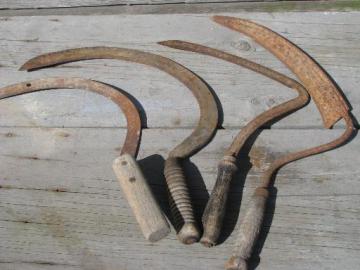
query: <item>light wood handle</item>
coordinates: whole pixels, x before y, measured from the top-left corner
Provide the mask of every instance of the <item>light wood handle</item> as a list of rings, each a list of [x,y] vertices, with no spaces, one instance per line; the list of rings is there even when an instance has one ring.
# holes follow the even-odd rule
[[[154,242],[164,238],[170,231],[170,227],[168,222],[162,212],[154,196],[135,159],[131,156],[127,154],[124,154],[114,160],[113,165],[113,169],[116,175],[127,200],[134,214],[144,236],[149,241]]]
[[[255,243],[259,235],[265,211],[266,203],[268,197],[268,193],[267,189],[261,187],[256,189],[251,201],[250,202],[246,213],[243,221],[240,226],[238,240],[235,246],[235,250],[233,252],[233,256],[230,258],[225,267],[228,270],[247,270],[247,260],[251,257]]]

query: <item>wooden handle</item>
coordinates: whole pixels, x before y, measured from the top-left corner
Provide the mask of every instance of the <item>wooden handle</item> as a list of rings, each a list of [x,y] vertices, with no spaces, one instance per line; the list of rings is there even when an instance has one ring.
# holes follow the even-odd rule
[[[164,238],[170,231],[170,227],[157,202],[135,159],[131,156],[127,154],[124,154],[114,160],[113,165],[113,169],[116,175],[127,200],[134,214],[144,236],[149,241],[154,242]]]
[[[223,220],[225,213],[228,194],[231,181],[233,176],[237,170],[236,162],[236,158],[232,156],[225,156],[219,164],[218,169],[218,173],[216,182],[202,217],[202,220],[204,231],[203,235],[200,241],[204,246],[210,247],[214,246],[217,242],[222,226]]]
[[[180,159],[172,157],[169,157],[165,162],[164,172],[169,191],[170,199],[170,205],[172,213],[174,217],[175,226],[178,232],[177,234],[178,238],[182,243],[187,244],[191,244],[198,241],[200,236],[200,233],[195,220],[192,207],[190,198],[183,171],[180,164]]]
[[[230,258],[225,267],[228,270],[247,270],[247,260],[252,256],[253,248],[260,232],[265,210],[266,205],[266,201],[268,197],[268,191],[264,188],[257,188],[250,202],[246,213],[243,221],[240,227],[238,240],[235,246],[235,250],[233,252],[233,256]]]

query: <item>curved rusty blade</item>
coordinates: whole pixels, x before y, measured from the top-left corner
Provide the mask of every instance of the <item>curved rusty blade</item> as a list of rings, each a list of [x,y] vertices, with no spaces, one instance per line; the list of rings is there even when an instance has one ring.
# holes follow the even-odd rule
[[[133,102],[125,95],[112,87],[99,82],[80,78],[75,78],[53,77],[54,78],[35,79],[37,80],[28,81],[0,88],[0,99],[6,98],[27,93],[46,90],[57,89],[81,89],[97,93],[111,100],[118,105],[125,115],[127,123],[127,133],[125,141],[120,154],[127,153],[135,158],[137,154],[140,142],[141,134],[141,121],[139,112]]]
[[[204,82],[193,73],[179,64],[167,58],[154,54],[131,49],[108,47],[89,47],[85,48],[78,48],[45,54],[32,58],[23,65],[19,70],[31,70],[75,61],[95,59],[118,59],[148,65],[159,69],[169,74],[177,79],[188,87],[196,98],[200,107],[200,118],[197,127],[188,138],[171,151],[170,156],[185,158],[192,155],[199,150],[209,142],[216,130],[218,122],[218,112],[216,103],[213,96]]]
[[[298,96],[286,102],[280,104],[260,114],[244,126],[234,139],[218,166],[218,176],[210,197],[202,217],[204,232],[201,240],[201,243],[208,247],[214,246],[216,244],[221,231],[223,220],[225,214],[227,199],[227,195],[229,191],[231,181],[237,170],[237,163],[236,159],[244,145],[251,135],[265,124],[274,119],[285,116],[305,106],[309,100],[309,96],[305,88],[298,82],[280,73],[259,64],[235,55],[229,54],[225,52],[198,44],[177,40],[161,41],[159,44],[173,48],[200,53],[221,59],[241,66],[256,72],[276,81],[298,92]]]
[[[249,137],[259,128],[268,122],[274,119],[282,116],[301,108],[308,102],[309,98],[307,91],[301,84],[283,74],[247,59],[234,55],[209,47],[189,42],[177,40],[170,40],[166,41],[162,41],[157,43],[172,48],[194,52],[210,56],[224,60],[243,67],[256,72],[278,82],[283,85],[295,90],[298,94],[297,97],[274,107],[262,113],[249,122],[245,127],[241,129],[240,133],[236,136],[231,145],[226,152],[225,156],[232,156],[237,157],[243,146]]]
[[[139,63],[151,66],[161,70],[174,77],[187,86],[196,98],[200,107],[200,118],[196,128],[187,138],[170,152],[169,156],[165,162],[164,171],[165,176],[170,195],[171,208],[173,213],[176,225],[178,239],[185,244],[191,244],[199,240],[200,234],[194,215],[188,190],[185,179],[185,175],[181,166],[182,159],[187,158],[205,146],[211,139],[215,133],[218,123],[218,109],[213,95],[208,87],[202,80],[189,70],[177,63],[167,58],[157,55],[136,50],[120,48],[106,47],[91,47],[83,48],[73,49],[41,55],[30,60],[23,65],[19,70],[29,70],[74,61],[103,58],[110,59],[116,59]]]
[[[339,120],[348,114],[349,108],[336,86],[320,66],[309,56],[305,52],[282,36],[263,26],[248,20],[225,16],[214,16],[212,20],[224,26],[249,36],[277,57],[281,61],[297,76],[313,98],[319,110],[326,128],[330,128]]]
[[[141,131],[141,124],[140,115],[135,105],[130,98],[113,87],[97,82],[90,80],[78,78],[60,78],[51,78],[39,79],[20,83],[8,86],[0,89],[0,99],[22,94],[45,90],[58,89],[81,89],[91,91],[102,95],[116,103],[125,114],[127,122],[127,133],[124,145],[121,150],[120,156],[113,161],[113,168],[127,201],[130,206],[144,236],[148,240],[152,242],[158,241],[167,235],[170,231],[170,227],[159,206],[135,159],[136,157],[140,141]]]
[[[326,128],[331,128],[339,119],[344,119],[346,126],[344,133],[338,138],[330,142],[314,147],[286,155],[277,159],[271,163],[269,167],[262,176],[262,183],[255,191],[239,230],[239,237],[232,255],[225,267],[229,270],[240,269],[247,269],[247,260],[251,257],[255,243],[260,232],[262,221],[264,216],[266,203],[268,196],[268,188],[272,183],[275,172],[285,165],[293,161],[333,149],[347,142],[354,132],[354,126],[348,106],[341,95],[339,90],[323,69],[309,56],[299,48],[283,37],[267,28],[247,20],[223,16],[216,16],[212,19],[218,23],[249,36],[272,53],[287,66],[297,76],[313,98],[319,110]]]

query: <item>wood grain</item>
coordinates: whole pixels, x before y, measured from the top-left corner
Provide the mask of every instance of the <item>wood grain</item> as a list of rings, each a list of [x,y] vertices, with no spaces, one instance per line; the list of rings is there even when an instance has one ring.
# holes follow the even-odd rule
[[[18,128],[0,128],[1,139],[0,156],[1,185],[0,194],[0,233],[1,237],[0,260],[4,265],[32,269],[39,265],[45,269],[59,268],[66,269],[166,269],[171,262],[172,269],[221,269],[232,249],[237,231],[221,245],[209,250],[200,245],[184,246],[179,244],[174,233],[156,244],[148,244],[141,234],[126,202],[122,197],[120,189],[111,168],[111,162],[118,154],[118,141],[125,137],[125,130],[113,128]],[[275,210],[267,210],[265,217],[265,227],[271,226],[261,253],[261,263],[257,269],[288,269],[290,258],[294,269],[304,269],[304,265],[314,265],[319,269],[355,269],[360,262],[357,255],[359,251],[359,187],[358,152],[360,140],[356,137],[351,143],[334,151],[293,163],[283,168],[279,173],[276,180],[277,196],[270,197],[270,205],[276,204]],[[253,167],[246,181],[241,208],[245,209],[253,191],[260,181],[259,175],[273,158],[283,153],[326,141],[339,135],[342,130],[266,130],[261,134],[251,152]],[[142,145],[140,149],[140,163],[145,175],[149,179],[156,196],[166,209],[166,194],[161,169],[164,156],[175,143],[189,131],[184,129],[150,129],[144,131]],[[194,165],[188,164],[186,171],[191,177],[190,186],[199,217],[216,178],[216,165],[229,141],[236,134],[237,130],[220,130],[212,143],[192,159]],[[241,173],[236,178],[229,197],[230,212],[225,216],[225,232],[230,233],[236,218],[243,185]],[[244,158],[240,163],[240,171],[245,169],[247,162]],[[244,217],[242,209],[239,221]],[[140,255],[134,260],[134,253]],[[204,183],[197,172],[201,173]]]
[[[117,177],[126,199],[131,208],[138,223],[145,238],[151,242],[155,242],[160,240],[165,237],[170,231],[170,227],[155,198],[149,186],[148,182],[145,178],[135,159],[131,156],[127,154],[124,154],[114,160],[113,165],[113,169]]]
[[[3,85],[29,79],[52,75],[82,76],[106,82],[124,89],[138,99],[146,113],[148,127],[173,127],[178,128],[195,126],[199,116],[196,101],[186,89],[172,78],[154,69],[135,64],[118,61],[96,60],[75,63],[30,73],[18,72],[17,68],[28,59],[42,53],[76,47],[101,45],[136,48],[165,55],[187,66],[208,82],[217,94],[222,104],[224,113],[223,127],[241,127],[258,114],[274,105],[294,97],[295,93],[284,87],[261,76],[228,63],[208,57],[170,49],[154,44],[158,41],[169,39],[180,39],[193,41],[240,55],[276,69],[286,74],[290,74],[286,68],[263,49],[250,40],[239,34],[217,25],[209,20],[209,15],[187,15],[178,15],[92,16],[90,22],[88,16],[3,17],[0,26],[0,74]],[[360,33],[360,17],[358,12],[330,14],[319,12],[315,13],[235,13],[230,15],[252,19],[267,26],[284,35],[314,57],[330,74],[343,90],[352,105],[355,116],[360,116],[358,87],[360,80],[360,49],[357,37]],[[125,126],[125,119],[118,123],[119,115],[117,109],[103,98],[80,92],[73,95],[65,91],[60,94],[40,93],[3,101],[0,107],[0,125],[7,126],[19,125],[24,126],[82,127],[99,126],[106,127]],[[308,107],[277,123],[274,128],[317,128],[322,126],[320,115],[312,102]],[[62,104],[67,104],[65,109]]]
[[[222,244],[209,250],[198,244],[186,247],[178,243],[174,231],[159,243],[149,243],[143,237],[127,203],[123,197],[111,164],[125,138],[125,119],[114,105],[103,98],[87,92],[61,90],[55,93],[38,93],[0,101],[0,269],[49,270],[101,270],[170,269],[211,270],[222,269],[234,246],[237,232],[234,228],[243,218],[246,207],[255,188],[260,182],[260,174],[273,159],[279,155],[328,141],[341,134],[340,125],[332,130],[323,130],[319,114],[313,103],[301,111],[275,124],[271,130],[263,130],[250,152],[250,160],[243,154],[228,199],[229,210],[226,214]],[[10,16],[11,12],[2,10],[0,20],[0,74],[2,86],[33,78],[58,75],[81,76],[110,83],[131,93],[139,102],[148,127],[144,131],[138,160],[153,192],[168,216],[167,196],[163,174],[164,158],[173,147],[190,133],[199,116],[195,100],[183,86],[167,75],[147,67],[118,61],[98,60],[74,63],[32,73],[18,72],[17,68],[28,59],[41,53],[75,47],[104,45],[136,48],[168,56],[195,71],[213,87],[223,106],[225,130],[219,130],[214,140],[185,166],[196,216],[199,221],[215,181],[218,162],[240,128],[256,115],[270,107],[296,96],[286,88],[241,68],[212,58],[174,50],[155,45],[157,41],[169,39],[183,39],[207,45],[249,58],[288,74],[287,69],[263,49],[245,37],[214,24],[207,18],[212,14],[118,15],[100,16],[101,10],[91,11],[92,16],[79,15],[67,16],[71,9],[63,9],[66,16],[36,16],[42,12],[30,11],[33,16]],[[260,234],[260,263],[256,270],[288,270],[291,263],[291,269],[352,270],[359,266],[360,237],[359,224],[360,215],[359,160],[360,139],[356,136],[350,144],[333,151],[289,164],[278,172],[275,184],[276,190],[272,190],[264,219],[265,231]],[[360,24],[359,12],[315,12],[295,13],[234,12],[229,15],[252,19],[281,33],[311,54],[332,76],[351,102],[355,116],[359,118],[360,52],[359,42]],[[2,1],[1,4],[24,5],[18,8],[35,7],[33,1]],[[41,3],[59,5],[60,1],[44,1]],[[256,255],[250,262],[256,266],[258,260]],[[202,5],[202,13],[210,5]],[[245,172],[252,166],[245,181]],[[165,13],[173,12],[168,6]],[[173,8],[181,14],[185,11]],[[61,1],[64,5],[71,2]]]
[[[0,4],[0,9],[24,9],[47,8],[75,7],[85,7],[94,6],[99,7],[103,6],[124,5],[141,5],[164,4],[168,4],[191,3],[204,3],[221,2],[218,0],[187,0],[183,1],[175,0],[50,0],[11,0],[2,0]],[[230,2],[251,2],[257,0],[222,0],[223,3]]]

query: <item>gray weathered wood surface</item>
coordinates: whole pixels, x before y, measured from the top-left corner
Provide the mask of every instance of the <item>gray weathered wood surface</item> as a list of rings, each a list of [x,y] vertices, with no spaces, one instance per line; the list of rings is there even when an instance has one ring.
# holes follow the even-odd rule
[[[37,93],[0,101],[0,242],[0,269],[47,269],[123,270],[148,269],[221,269],[231,250],[240,203],[243,210],[267,163],[282,154],[325,142],[341,134],[341,123],[332,130],[323,130],[320,117],[312,102],[305,109],[275,124],[272,129],[263,131],[250,152],[252,167],[244,182],[244,171],[250,164],[244,155],[241,160],[243,170],[236,178],[230,198],[230,210],[226,217],[224,242],[215,248],[207,249],[198,244],[186,247],[178,242],[173,232],[164,240],[154,244],[145,241],[124,199],[111,167],[113,159],[117,156],[125,135],[125,119],[113,104],[101,97],[82,91],[61,90],[51,92]],[[189,91],[174,79],[154,69],[120,61],[96,60],[69,64],[45,70],[28,73],[15,70],[25,61],[38,54],[73,47],[101,45],[136,48],[168,56],[187,66],[203,78],[213,87],[222,103],[224,113],[223,130],[219,130],[213,141],[185,165],[199,218],[215,180],[217,163],[226,148],[242,126],[257,114],[270,107],[294,96],[292,91],[241,68],[215,59],[165,48],[154,44],[161,39],[184,39],[208,45],[238,54],[290,74],[278,61],[249,39],[216,25],[208,19],[209,15],[180,14],[152,15],[64,16],[5,16],[0,18],[0,69],[1,85],[47,76],[82,76],[110,83],[131,93],[145,110],[147,119],[139,155],[143,169],[164,209],[168,212],[162,172],[163,161],[170,149],[189,134],[198,117],[196,102]],[[349,144],[333,151],[293,163],[280,170],[276,182],[277,194],[273,193],[265,222],[270,231],[262,235],[264,242],[257,269],[356,269],[360,263],[360,218],[359,157],[360,139],[356,136]],[[341,87],[352,105],[354,116],[360,117],[360,97],[358,87],[360,80],[360,12],[260,13],[236,13],[231,15],[253,19],[268,26],[289,38],[310,53],[331,75]],[[244,211],[240,211],[240,220]]]
[[[91,6],[96,7],[108,6],[117,5],[141,5],[164,4],[174,4],[185,3],[189,4],[196,3],[205,3],[220,2],[224,3],[229,2],[255,2],[259,0],[50,0],[2,0],[0,3],[0,9],[23,9],[46,8],[51,8],[74,7],[87,7]]]
[[[73,63],[49,69],[29,73],[16,71],[25,61],[41,53],[83,46],[99,46],[103,45],[135,48],[168,56],[190,68],[209,83],[216,92],[222,104],[225,116],[223,126],[228,127],[243,126],[256,115],[274,105],[295,96],[295,92],[252,72],[223,61],[191,53],[174,50],[155,44],[163,39],[183,39],[211,46],[246,57],[290,75],[292,74],[269,53],[246,37],[217,25],[210,20],[208,15],[168,15],[90,16],[63,16],[19,17],[6,17],[0,23],[0,71],[2,86],[23,80],[51,75],[83,76],[112,84],[127,91],[139,100],[146,112],[149,127],[187,127],[194,126],[198,119],[196,101],[183,85],[168,75],[148,67],[115,60],[96,60]],[[355,116],[360,116],[358,88],[360,77],[360,50],[358,37],[360,33],[360,15],[356,12],[348,13],[282,13],[269,14],[257,13],[236,13],[235,15],[256,20],[283,34],[299,45],[314,57],[333,77],[341,87],[353,106]],[[4,102],[0,112],[0,121],[1,125],[42,126],[124,126],[124,117],[120,122],[116,107],[103,98],[80,91],[76,93],[70,90],[59,93],[38,93],[12,99]],[[310,104],[307,108],[294,114],[275,125],[275,127],[295,127],[302,128],[323,126],[314,104]],[[22,113],[16,113],[19,109],[26,108]],[[69,103],[65,111],[63,105]]]

